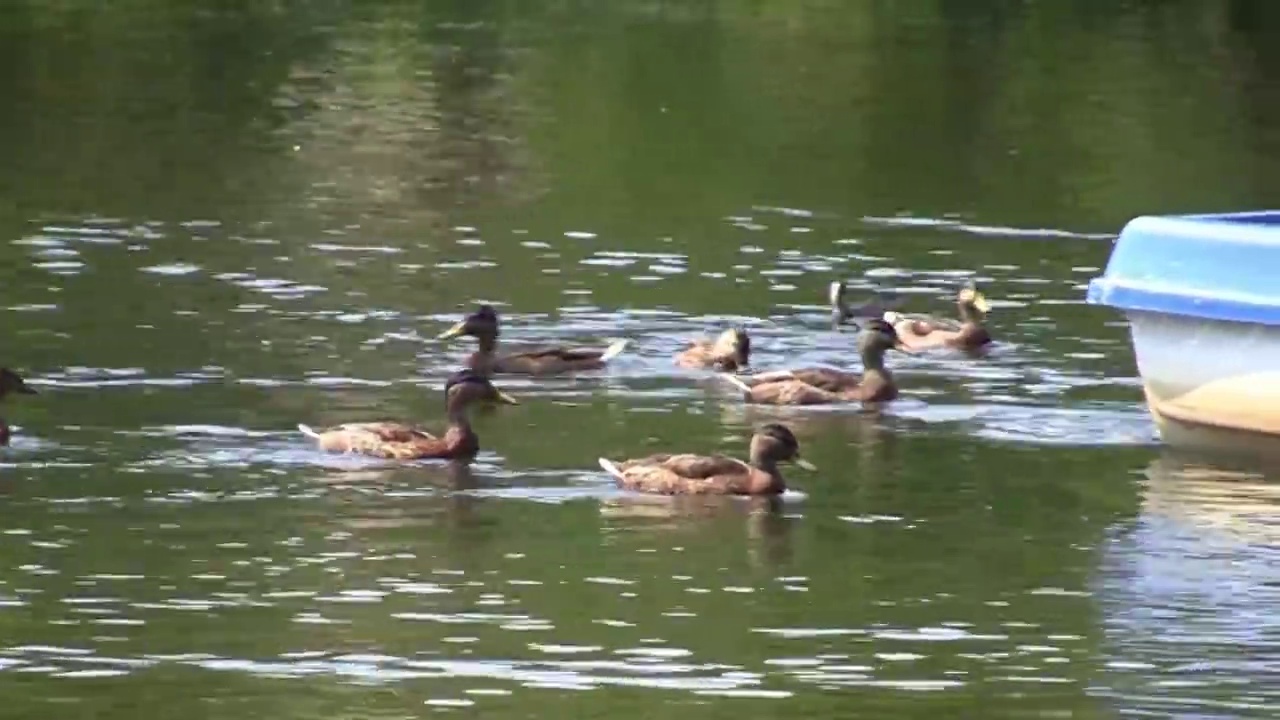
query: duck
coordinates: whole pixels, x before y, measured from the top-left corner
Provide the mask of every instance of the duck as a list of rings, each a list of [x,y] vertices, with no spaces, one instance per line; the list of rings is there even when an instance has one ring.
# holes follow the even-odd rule
[[[36,390],[28,385],[18,373],[9,368],[0,368],[0,399],[10,394],[38,394]],[[12,434],[10,426],[0,418],[0,446],[8,446]]]
[[[616,462],[605,458],[598,459],[601,468],[616,480],[623,489],[650,494],[673,495],[781,495],[786,489],[786,483],[778,468],[780,462],[789,461],[807,470],[816,471],[814,465],[800,456],[799,443],[792,431],[782,424],[770,423],[759,428],[752,436],[749,448],[749,460],[743,461],[723,455],[676,454],[661,454]]]
[[[984,324],[985,318],[990,309],[989,303],[971,279],[957,292],[956,301],[959,320],[928,315],[903,314],[891,311],[885,313],[883,318],[894,326],[906,347],[913,349],[949,348],[967,350],[979,349],[991,343],[992,339]]]
[[[443,340],[465,335],[475,337],[480,348],[467,359],[467,368],[487,376],[501,374],[547,375],[602,368],[624,351],[628,343],[625,339],[617,341],[602,349],[556,347],[499,356],[496,352],[499,329],[498,315],[492,306],[484,304],[437,337]]]
[[[470,369],[463,369],[450,376],[444,385],[447,428],[442,436],[437,436],[418,426],[402,422],[390,421],[347,423],[316,431],[303,423],[296,426],[304,435],[316,441],[320,449],[326,452],[351,453],[394,460],[439,459],[470,459],[479,452],[479,439],[471,427],[468,415],[470,406],[481,401],[518,405],[517,400],[494,386],[488,378]]]
[[[901,300],[887,301],[881,299],[871,300],[856,306],[851,306],[846,302],[847,286],[845,282],[841,280],[831,282],[828,288],[828,301],[831,308],[831,315],[833,327],[837,328],[844,324],[860,325],[859,321],[878,318],[883,319],[884,315],[893,307],[898,305]]]
[[[689,345],[675,356],[675,365],[686,368],[712,368],[722,371],[735,372],[748,366],[751,349],[751,340],[745,329],[741,327],[733,327],[724,331],[714,339],[698,338],[689,341]]]
[[[858,345],[864,371],[860,374],[821,367],[782,370],[759,374],[745,379],[726,375],[725,378],[742,392],[745,401],[759,404],[788,405],[829,404],[847,402],[887,402],[897,398],[898,390],[892,374],[885,365],[885,355],[889,350],[910,353],[903,345],[893,326],[883,320],[874,319],[861,324]]]

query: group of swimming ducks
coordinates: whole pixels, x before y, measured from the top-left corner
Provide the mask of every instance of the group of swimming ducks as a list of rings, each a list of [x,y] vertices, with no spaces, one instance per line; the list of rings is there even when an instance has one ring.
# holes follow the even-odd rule
[[[739,374],[750,366],[751,341],[744,327],[732,327],[715,338],[695,338],[673,358],[678,367],[714,370],[741,391],[745,402],[774,405],[804,405],[846,403],[874,404],[894,400],[899,392],[884,357],[891,350],[910,354],[943,348],[980,352],[992,341],[984,323],[990,305],[971,281],[956,294],[957,319],[896,312],[875,301],[851,308],[845,300],[846,285],[834,281],[829,292],[833,323],[858,327],[857,347],[863,364],[861,373],[818,367],[784,369],[750,375]],[[498,354],[499,318],[492,306],[483,305],[438,336],[441,340],[470,335],[479,347],[445,383],[446,430],[439,436],[413,424],[391,421],[346,423],[318,431],[300,423],[299,430],[328,452],[351,453],[396,460],[433,459],[469,460],[479,452],[479,440],[470,423],[469,409],[478,403],[519,404],[517,400],[496,387],[491,380],[498,375],[542,376],[600,369],[624,351],[628,341],[621,340],[601,349],[555,347],[504,355]],[[626,490],[670,495],[689,494],[777,495],[787,488],[777,465],[788,461],[810,470],[816,469],[801,456],[797,438],[787,426],[773,422],[760,427],[752,437],[746,462],[722,455],[661,454],[621,461],[599,459],[600,466]],[[0,398],[11,393],[35,393],[15,371],[0,367]],[[0,421],[0,446],[9,443],[10,428]]]

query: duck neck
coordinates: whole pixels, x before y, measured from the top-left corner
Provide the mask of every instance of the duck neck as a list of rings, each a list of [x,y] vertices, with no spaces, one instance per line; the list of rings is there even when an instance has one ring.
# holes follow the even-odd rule
[[[446,414],[448,425],[469,434],[471,431],[471,427],[467,403],[456,399],[451,399],[447,405]]]
[[[877,376],[883,378],[888,378],[890,374],[885,364],[885,350],[876,348],[862,350],[861,357],[865,376]]]
[[[844,299],[845,289],[842,285],[833,285],[829,290],[829,303],[832,309],[832,315],[842,319],[848,317],[849,313],[848,307]]]
[[[967,303],[959,303],[957,307],[960,320],[963,324],[976,326],[981,325],[982,319],[979,313],[972,306]]]
[[[776,460],[769,456],[765,455],[758,455],[751,458],[750,464],[755,468],[768,475],[771,479],[771,484],[776,492],[780,493],[786,491],[786,485]]]
[[[718,369],[731,372],[739,370],[747,364],[740,355],[735,352],[718,354],[713,360]]]
[[[478,352],[484,355],[491,355],[496,352],[497,342],[497,334],[484,333],[476,336],[478,344]]]

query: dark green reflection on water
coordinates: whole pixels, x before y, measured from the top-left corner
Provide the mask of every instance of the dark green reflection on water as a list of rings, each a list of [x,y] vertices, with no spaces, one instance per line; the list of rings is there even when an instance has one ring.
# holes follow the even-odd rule
[[[29,371],[44,392],[3,408],[22,431],[0,470],[0,696],[14,717],[163,714],[400,717],[455,705],[499,716],[576,712],[637,716],[672,709],[701,716],[1103,717],[1152,708],[1150,699],[1116,686],[1113,658],[1148,687],[1199,655],[1195,643],[1160,652],[1112,642],[1105,631],[1142,613],[1127,572],[1169,537],[1141,510],[1135,477],[1155,456],[1123,327],[1081,302],[1081,284],[1106,261],[1109,234],[1136,213],[1264,206],[1277,178],[1271,4],[1184,1],[1110,7],[996,3],[538,2],[10,3],[0,13],[0,300],[6,327],[5,362]],[[820,298],[832,277],[931,292],[918,301],[944,308],[957,271],[974,270],[988,289],[1003,350],[985,363],[905,358],[896,364],[908,398],[892,416],[786,415],[820,472],[789,476],[806,498],[771,511],[754,503],[641,503],[612,491],[594,461],[667,449],[742,453],[749,427],[772,416],[743,408],[715,382],[677,373],[668,360],[680,343],[733,317],[751,326],[763,368],[790,362],[846,363],[849,337],[826,332]],[[478,298],[504,303],[504,342],[635,340],[634,350],[608,376],[508,385],[526,402],[477,421],[487,451],[470,476],[424,467],[385,469],[318,457],[295,436],[293,425],[382,416],[439,418],[439,380],[470,347],[426,340]],[[1233,699],[1232,686],[1206,682],[1186,702],[1208,708]],[[1232,670],[1256,686],[1266,663]]]

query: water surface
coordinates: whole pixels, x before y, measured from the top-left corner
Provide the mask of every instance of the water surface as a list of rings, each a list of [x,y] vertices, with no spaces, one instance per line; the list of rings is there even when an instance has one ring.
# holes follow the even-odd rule
[[[736,3],[291,2],[230,8],[199,3],[19,4],[0,12],[0,151],[0,291],[7,364],[21,369],[42,394],[6,403],[18,437],[0,459],[0,692],[7,715],[402,716],[461,708],[500,718],[548,714],[897,717],[1272,717],[1277,709],[1272,472],[1234,469],[1162,450],[1144,408],[1123,321],[1081,300],[1124,220],[1141,213],[1265,207],[1279,176],[1269,4],[1191,1],[1093,9],[1035,5]],[[905,396],[884,413],[744,406],[721,380],[671,364],[687,339],[737,323],[749,329],[759,369],[818,363],[855,368],[851,333],[831,330],[822,298],[836,277],[858,293],[900,293],[913,309],[945,311],[961,282],[974,278],[990,296],[998,347],[981,362],[950,354],[892,359]],[[502,384],[524,402],[478,418],[484,452],[471,468],[322,456],[293,427],[394,416],[439,423],[443,380],[473,347],[434,338],[478,301],[499,307],[505,344],[633,342],[608,371]],[[785,502],[640,499],[614,489],[595,462],[669,449],[742,454],[753,426],[777,419],[792,426],[819,473],[792,470]]]

